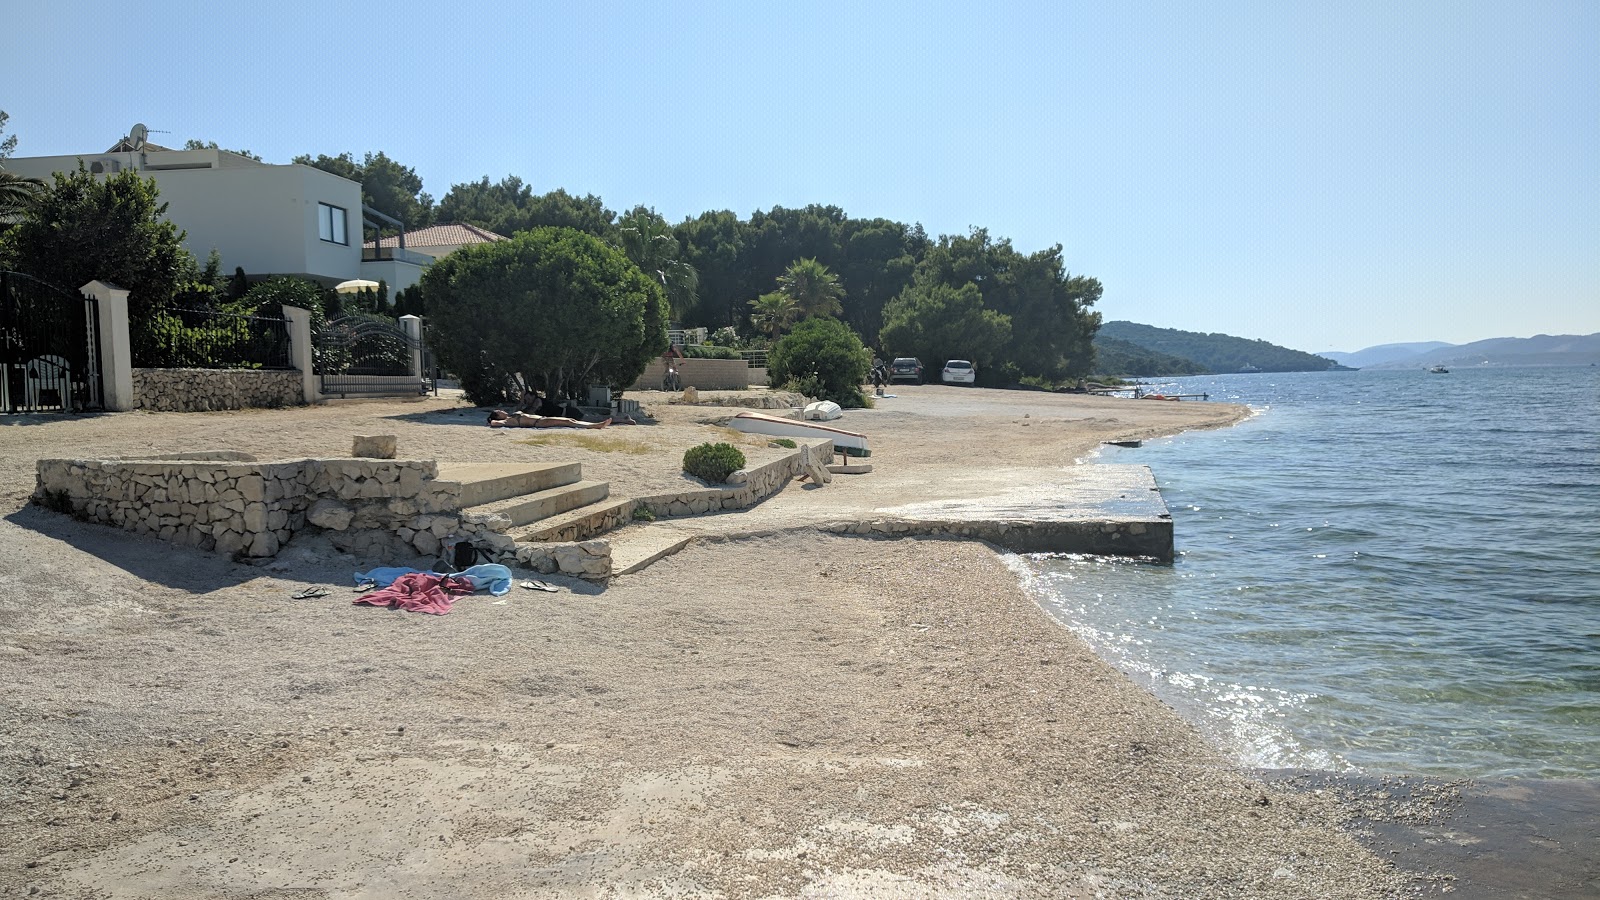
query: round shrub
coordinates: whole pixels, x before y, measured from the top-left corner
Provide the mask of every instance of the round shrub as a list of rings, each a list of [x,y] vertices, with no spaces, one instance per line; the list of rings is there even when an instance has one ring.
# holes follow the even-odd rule
[[[738,448],[726,443],[704,443],[686,451],[683,461],[683,471],[692,476],[700,478],[709,483],[724,483],[730,474],[743,468],[746,462],[744,455]]]
[[[768,359],[770,382],[801,392],[807,396],[834,401],[844,408],[862,408],[869,404],[860,388],[870,368],[870,355],[854,332],[845,324],[829,317],[820,316],[805,320],[773,347]]]

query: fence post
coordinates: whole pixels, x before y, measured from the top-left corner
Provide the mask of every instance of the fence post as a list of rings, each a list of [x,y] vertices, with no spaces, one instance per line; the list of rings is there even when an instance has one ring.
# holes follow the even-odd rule
[[[291,362],[301,372],[304,401],[309,404],[318,403],[322,398],[314,369],[311,334],[310,312],[304,309],[283,304],[282,313],[288,322]]]
[[[129,291],[99,280],[94,280],[82,286],[79,291],[97,299],[97,327],[101,350],[102,406],[108,411],[129,411],[136,408],[133,386],[129,329],[128,300]]]
[[[422,368],[422,321],[420,317],[413,315],[406,315],[399,318],[399,324],[408,336],[411,359],[411,373],[421,378],[427,377]]]

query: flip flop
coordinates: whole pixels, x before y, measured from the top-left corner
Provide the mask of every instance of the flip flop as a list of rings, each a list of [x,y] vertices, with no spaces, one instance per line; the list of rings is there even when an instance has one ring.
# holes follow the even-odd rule
[[[559,588],[546,582],[530,580],[522,582],[520,586],[525,589],[548,592],[558,592]]]
[[[291,599],[312,599],[327,596],[330,592],[326,589],[319,586],[315,586],[305,588],[291,595]]]
[[[376,589],[377,585],[375,582],[366,582],[352,589],[356,593],[364,593]]]

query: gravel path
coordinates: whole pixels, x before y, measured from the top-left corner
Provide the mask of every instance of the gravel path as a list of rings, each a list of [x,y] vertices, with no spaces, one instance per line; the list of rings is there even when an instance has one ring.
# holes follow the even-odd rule
[[[1378,897],[1403,895],[1401,875],[1346,836],[1333,797],[1268,787],[1222,761],[1172,712],[1105,664],[1025,597],[1001,559],[983,545],[933,540],[880,541],[802,534],[699,545],[606,588],[560,580],[561,592],[469,597],[443,618],[351,606],[350,562],[316,539],[298,539],[271,563],[250,567],[23,506],[37,457],[238,448],[265,458],[341,454],[353,434],[398,433],[402,454],[472,462],[578,458],[619,495],[677,482],[682,448],[723,433],[699,421],[706,409],[657,405],[661,425],[567,435],[499,435],[441,400],[234,413],[113,416],[0,425],[0,624],[0,676],[8,686],[0,759],[0,896],[131,897]],[[874,437],[875,463],[923,474],[918,500],[938,473],[968,465],[974,439],[1006,466],[1053,466],[1089,452],[1098,441],[1222,424],[1238,416],[1230,407],[1018,395],[927,387],[908,403],[856,415]],[[334,588],[324,599],[289,599],[307,582]],[[995,428],[1025,414],[1035,423],[997,439]],[[643,450],[583,444],[583,438],[638,442]]]

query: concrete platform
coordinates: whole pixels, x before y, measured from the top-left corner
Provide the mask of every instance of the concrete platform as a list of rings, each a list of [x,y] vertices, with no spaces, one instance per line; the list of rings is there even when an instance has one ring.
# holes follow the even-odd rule
[[[827,487],[815,488],[794,484],[762,505],[746,510],[633,525],[605,536],[611,542],[614,574],[621,575],[640,570],[698,540],[724,540],[809,529],[892,538],[921,536],[978,539],[1012,552],[1049,552],[1144,557],[1165,563],[1174,559],[1172,518],[1147,466],[1094,464],[1051,471],[1049,481],[1007,485],[990,470],[980,482],[991,492],[898,506],[864,507],[851,504],[852,495]],[[965,492],[973,487],[945,485],[940,487]]]
[[[574,483],[581,479],[581,467],[579,463],[519,464],[481,463],[439,463],[437,480],[462,484],[461,507],[475,507]]]

